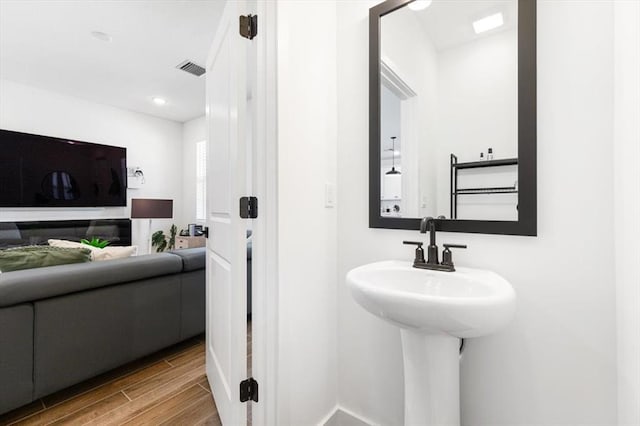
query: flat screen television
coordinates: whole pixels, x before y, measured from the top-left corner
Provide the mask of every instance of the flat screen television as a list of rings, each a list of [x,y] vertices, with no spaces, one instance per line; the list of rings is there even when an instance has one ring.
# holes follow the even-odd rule
[[[126,206],[127,175],[126,170],[126,148],[91,143],[59,138],[24,133],[0,129],[0,207],[91,207]]]

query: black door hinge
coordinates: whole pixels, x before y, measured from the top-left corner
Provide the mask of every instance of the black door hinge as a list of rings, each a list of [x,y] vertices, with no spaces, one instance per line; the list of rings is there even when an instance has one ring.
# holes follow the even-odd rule
[[[205,227],[202,228],[202,234],[205,238],[209,238],[209,228],[205,226]]]
[[[252,377],[240,382],[240,402],[246,402],[250,400],[258,403],[258,382]]]
[[[245,219],[249,218],[253,219],[258,217],[258,197],[240,197],[240,217]]]
[[[250,15],[246,16],[242,15],[239,18],[239,31],[241,36],[250,40],[257,36],[258,26],[258,19],[257,15]]]

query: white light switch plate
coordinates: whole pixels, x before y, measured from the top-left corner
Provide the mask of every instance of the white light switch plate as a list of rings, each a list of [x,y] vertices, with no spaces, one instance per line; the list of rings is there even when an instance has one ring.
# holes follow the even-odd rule
[[[327,208],[331,208],[335,207],[335,186],[331,183],[326,182],[328,183],[325,183],[325,207]]]

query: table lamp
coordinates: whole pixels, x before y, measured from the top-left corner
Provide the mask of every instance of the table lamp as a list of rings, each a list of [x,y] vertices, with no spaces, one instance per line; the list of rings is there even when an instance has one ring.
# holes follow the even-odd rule
[[[148,241],[148,253],[151,253],[152,245],[152,237],[151,233],[152,225],[152,219],[168,219],[173,217],[173,200],[169,199],[132,199],[131,214],[131,219],[149,219]]]

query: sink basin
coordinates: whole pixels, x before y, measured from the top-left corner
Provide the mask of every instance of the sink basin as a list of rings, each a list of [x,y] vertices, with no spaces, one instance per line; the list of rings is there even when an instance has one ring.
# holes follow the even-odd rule
[[[431,426],[436,425],[460,426],[459,394],[459,339],[488,335],[507,325],[515,313],[515,293],[512,287],[505,279],[490,271],[458,267],[455,272],[434,271],[414,268],[410,262],[394,261],[384,261],[355,268],[347,274],[346,279],[355,301],[370,313],[400,328],[402,344],[405,394],[405,425]]]
[[[484,270],[458,267],[455,272],[443,272],[413,268],[411,262],[393,261],[386,261],[365,265],[351,270],[346,276],[353,298],[369,312],[385,320],[402,328],[418,330],[427,333],[442,333],[461,338],[484,336],[497,331],[511,320],[515,311],[515,292],[507,281],[495,273]]]

